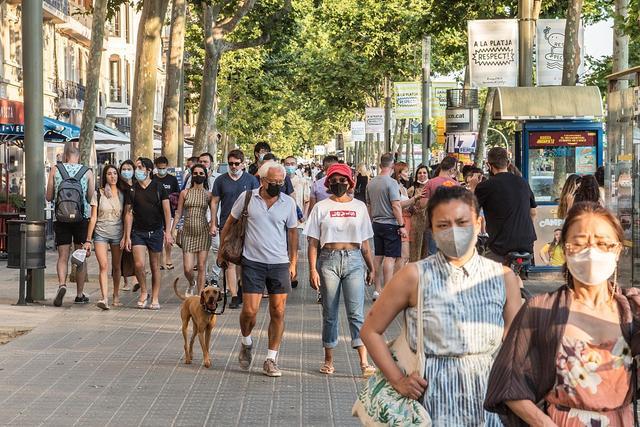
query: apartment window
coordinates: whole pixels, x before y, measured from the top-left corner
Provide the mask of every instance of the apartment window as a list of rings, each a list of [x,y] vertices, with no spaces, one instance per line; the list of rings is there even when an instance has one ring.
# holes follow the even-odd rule
[[[110,102],[121,102],[122,100],[121,91],[122,87],[121,83],[120,58],[114,58],[110,59],[109,66],[110,96]]]
[[[85,56],[80,48],[78,48],[78,82],[80,85],[84,85],[85,79],[85,68],[86,70],[85,63]]]
[[[121,35],[121,10],[119,9],[115,11],[114,17],[112,23],[112,35],[116,37],[120,37]]]
[[[130,11],[128,5],[125,4],[123,8],[124,18],[124,22],[125,38],[127,43],[131,43],[130,30]]]
[[[130,98],[131,100],[131,66],[129,62],[125,60],[125,83],[126,101],[127,105],[131,105]]]

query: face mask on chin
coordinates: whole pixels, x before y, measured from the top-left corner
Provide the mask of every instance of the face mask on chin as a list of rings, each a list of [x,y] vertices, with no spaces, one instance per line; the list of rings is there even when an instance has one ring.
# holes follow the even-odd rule
[[[567,267],[573,277],[581,283],[587,286],[597,286],[607,281],[614,273],[617,267],[617,261],[618,255],[614,252],[604,252],[596,248],[591,247],[581,252],[573,255],[567,255],[566,258]]]
[[[473,224],[472,226],[460,227],[454,226],[444,230],[434,232],[433,236],[437,246],[447,257],[456,259],[464,256],[475,245],[477,238]]]
[[[229,172],[231,175],[237,177],[241,175],[242,173],[242,169],[238,169],[236,170],[230,169]]]

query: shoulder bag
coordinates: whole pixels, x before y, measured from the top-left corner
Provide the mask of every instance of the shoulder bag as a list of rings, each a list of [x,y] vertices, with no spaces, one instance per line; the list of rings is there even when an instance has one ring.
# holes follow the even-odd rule
[[[377,369],[376,373],[368,379],[359,393],[358,398],[352,408],[352,415],[358,417],[364,426],[413,426],[428,427],[432,426],[431,418],[424,406],[418,401],[403,396],[397,392],[387,380],[381,370]],[[407,337],[409,330],[407,324],[406,311],[404,315],[404,324],[401,334],[395,339],[388,343],[389,349],[396,363],[405,374],[416,372],[422,377],[424,377],[425,366],[423,328],[423,299],[422,284],[418,283],[416,331],[416,353],[411,348]]]
[[[225,224],[225,228],[229,227],[228,231],[225,234],[224,239],[220,244],[220,257],[226,262],[238,265],[241,263],[248,216],[248,206],[253,195],[253,190],[247,190],[246,193],[242,212],[239,218],[234,222]]]

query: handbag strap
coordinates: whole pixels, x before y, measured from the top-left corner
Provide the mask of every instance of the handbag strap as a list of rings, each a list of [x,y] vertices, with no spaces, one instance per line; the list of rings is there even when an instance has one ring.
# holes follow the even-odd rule
[[[241,215],[243,217],[247,217],[248,215],[248,206],[250,202],[251,198],[253,194],[253,190],[247,190],[245,197],[244,206]]]

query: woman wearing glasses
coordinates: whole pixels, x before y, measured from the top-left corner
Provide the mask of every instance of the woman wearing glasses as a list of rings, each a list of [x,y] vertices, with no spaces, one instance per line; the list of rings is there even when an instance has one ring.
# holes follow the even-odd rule
[[[204,288],[205,282],[206,262],[211,244],[209,233],[209,224],[207,220],[207,212],[212,194],[208,191],[208,171],[202,164],[195,164],[191,170],[191,186],[180,193],[172,229],[172,233],[175,232],[175,228],[184,214],[184,222],[179,243],[183,251],[183,262],[184,274],[189,284],[188,295],[196,295],[193,274],[194,261],[197,264],[197,291],[199,295]]]
[[[365,283],[371,285],[374,275],[373,258],[368,240],[373,237],[373,231],[366,204],[348,195],[355,185],[350,168],[345,164],[338,163],[328,167],[325,184],[331,196],[315,205],[310,214],[305,226],[304,234],[308,236],[308,255],[311,286],[322,294],[323,317],[322,338],[325,356],[320,372],[331,375],[335,370],[333,363],[333,349],[337,346],[339,337],[339,321],[338,317],[340,296],[342,292],[349,322],[352,347],[356,349],[359,356],[362,375],[366,377],[371,375],[376,371],[368,362],[367,351],[360,337],[360,330],[364,320]]]
[[[637,318],[640,295],[637,289],[619,290],[616,280],[617,263],[622,247],[623,232],[619,222],[608,210],[593,202],[575,203],[568,213],[561,234],[561,241],[566,259],[567,284],[553,293],[539,295],[527,302],[519,312],[498,355],[491,372],[485,404],[485,409],[502,415],[504,423],[509,426],[531,425],[542,426],[633,426],[631,357],[640,349],[640,336],[637,324],[632,326],[632,319]]]

